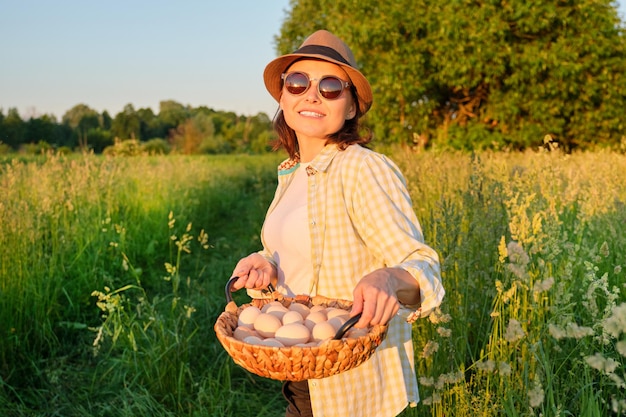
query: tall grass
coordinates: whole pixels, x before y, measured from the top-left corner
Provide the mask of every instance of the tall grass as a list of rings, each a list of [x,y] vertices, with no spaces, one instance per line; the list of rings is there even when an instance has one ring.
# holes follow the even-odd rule
[[[224,307],[223,286],[236,260],[259,247],[258,231],[275,187],[275,166],[282,156],[174,157],[103,158],[87,155],[73,158],[51,157],[5,163],[0,169],[0,412],[9,416],[184,416],[279,416],[285,412],[279,383],[253,376],[232,363],[215,338],[211,327]],[[626,311],[623,269],[626,263],[626,157],[612,153],[561,154],[557,152],[513,154],[494,153],[466,154],[411,153],[393,149],[392,155],[405,173],[426,238],[441,254],[447,296],[440,310],[415,325],[414,336],[422,402],[402,416],[601,416],[625,414]]]

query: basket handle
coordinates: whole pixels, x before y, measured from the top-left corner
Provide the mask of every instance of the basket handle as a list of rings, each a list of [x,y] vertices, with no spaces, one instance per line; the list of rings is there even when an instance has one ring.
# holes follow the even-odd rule
[[[228,281],[225,287],[225,298],[228,304],[229,303],[233,301],[232,296],[232,284],[240,278],[237,276],[232,276]],[[274,293],[274,288],[271,283],[268,285],[267,289],[270,293]]]
[[[336,334],[333,339],[336,340],[340,340],[348,330],[352,328],[359,320],[361,317],[362,313],[358,313],[358,314],[346,321],[338,330]]]

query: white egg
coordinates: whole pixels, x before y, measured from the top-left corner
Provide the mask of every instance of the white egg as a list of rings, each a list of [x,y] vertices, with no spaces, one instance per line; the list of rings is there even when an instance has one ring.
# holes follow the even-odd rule
[[[335,331],[337,331],[346,323],[348,319],[344,316],[337,316],[330,318],[326,321],[329,323],[335,328]]]
[[[311,336],[309,329],[304,325],[300,323],[291,323],[282,326],[277,330],[275,334],[275,338],[286,346],[291,346],[308,342]]]
[[[282,316],[282,321],[283,325],[286,325],[292,323],[302,323],[305,321],[304,320],[302,316],[299,312],[295,311],[289,311]]]
[[[253,345],[261,345],[262,343],[262,339],[257,336],[248,336],[242,341],[245,343]]]
[[[338,308],[327,308],[326,311],[327,319],[329,320],[335,317],[345,317],[347,321],[349,317],[349,312],[345,310]]]
[[[310,313],[320,312],[320,311],[324,312],[326,311],[326,307],[321,305],[315,305],[310,308]]]
[[[254,329],[264,338],[274,337],[275,332],[281,327],[282,323],[279,318],[271,314],[267,313],[260,313],[257,317],[254,323]]]
[[[318,312],[311,312],[307,317],[304,323],[311,331],[315,325],[322,322],[325,322],[327,319],[325,312],[321,311],[316,311]]]
[[[251,336],[258,336],[257,332],[251,328],[244,326],[239,326],[234,330],[233,335],[233,337],[239,341],[243,341],[246,337]]]
[[[282,317],[289,311],[287,308],[282,305],[272,305],[266,309],[265,312],[267,314],[271,314],[282,320]]]
[[[260,344],[266,346],[274,347],[278,347],[280,348],[285,347],[285,345],[275,338],[269,338],[261,340]]]
[[[268,311],[266,310],[274,306],[283,306],[281,302],[277,301],[272,301],[266,304],[261,307],[261,311],[264,313]]]
[[[296,302],[294,302],[288,307],[290,311],[296,311],[301,314],[302,318],[306,320],[306,318],[310,312],[310,311],[309,307],[303,304]]]
[[[259,314],[261,314],[261,310],[255,306],[249,306],[244,309],[240,312],[238,319],[238,326],[242,326],[250,328],[253,328],[254,322]]]
[[[320,342],[327,339],[335,337],[336,331],[332,324],[325,321],[316,324],[312,330],[312,337],[316,342]]]

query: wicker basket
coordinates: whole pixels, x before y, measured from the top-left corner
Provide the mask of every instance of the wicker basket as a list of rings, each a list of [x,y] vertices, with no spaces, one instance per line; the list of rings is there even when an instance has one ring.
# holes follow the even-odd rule
[[[226,286],[226,295],[228,303],[225,310],[218,318],[214,327],[218,340],[236,364],[259,376],[282,381],[298,381],[325,378],[351,369],[366,361],[381,343],[386,335],[387,325],[378,325],[370,328],[366,335],[356,338],[342,338],[343,334],[359,319],[350,320],[338,332],[334,339],[323,342],[318,346],[304,347],[274,347],[248,344],[234,338],[233,333],[238,324],[238,315],[249,305],[260,307],[271,300],[254,299],[251,303],[237,306],[230,296],[230,287],[236,278],[232,278]],[[352,303],[348,301],[327,298],[322,296],[287,298],[273,291],[273,298],[287,307],[293,302],[300,302],[310,307],[314,305],[339,308],[349,311]]]

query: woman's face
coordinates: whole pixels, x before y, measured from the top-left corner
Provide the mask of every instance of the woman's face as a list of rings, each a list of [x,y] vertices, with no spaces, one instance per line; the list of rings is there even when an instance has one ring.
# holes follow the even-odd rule
[[[348,77],[344,70],[338,65],[324,61],[316,60],[300,60],[291,65],[286,72],[288,74],[294,72],[301,72],[308,75],[311,84],[307,91],[300,95],[294,95],[290,93],[283,87],[280,104],[286,123],[295,131],[299,141],[307,139],[318,139],[326,141],[328,136],[337,132],[343,127],[345,121],[356,116],[356,107],[350,91],[350,87],[346,87],[337,99],[327,99],[321,96],[318,89],[318,80],[325,76],[332,75],[348,82]]]

